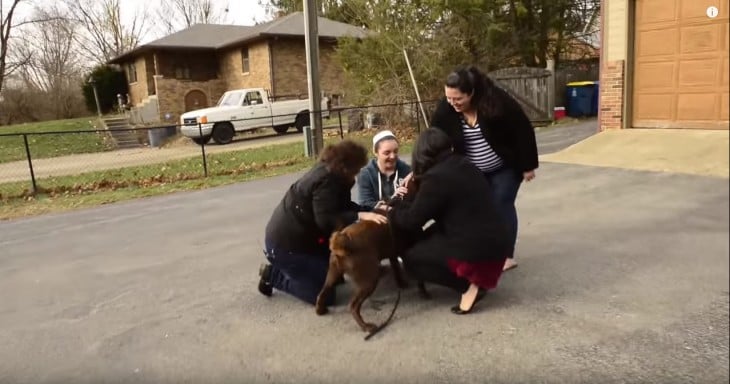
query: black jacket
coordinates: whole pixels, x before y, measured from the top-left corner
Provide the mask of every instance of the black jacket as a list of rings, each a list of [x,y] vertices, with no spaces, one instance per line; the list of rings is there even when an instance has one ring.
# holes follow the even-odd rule
[[[538,155],[534,128],[518,102],[503,90],[497,87],[496,94],[503,103],[503,113],[499,116],[489,119],[479,113],[478,119],[482,133],[489,144],[506,165],[521,173],[538,168]],[[454,152],[465,155],[465,147],[460,113],[456,112],[444,97],[439,102],[431,120],[431,126],[442,129],[450,136],[454,143]]]
[[[267,246],[286,251],[305,253],[327,254],[329,237],[334,230],[340,227],[348,225],[356,221],[358,217],[359,205],[351,201],[351,190],[355,180],[348,180],[327,170],[324,164],[319,163],[292,185],[272,214],[265,231]]]
[[[407,258],[411,252],[424,252],[430,255],[418,255],[419,259],[452,258],[469,262],[504,259],[508,248],[507,227],[490,199],[491,189],[481,171],[462,155],[452,154],[419,176],[417,191],[412,201],[404,201],[394,207],[388,216],[397,229],[411,233],[416,232],[432,218],[436,223],[429,230],[429,235],[426,239],[419,241],[405,254]]]

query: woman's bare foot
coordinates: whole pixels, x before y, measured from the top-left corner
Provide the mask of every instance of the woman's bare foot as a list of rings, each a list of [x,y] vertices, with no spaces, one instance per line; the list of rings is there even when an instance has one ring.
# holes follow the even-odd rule
[[[475,285],[471,284],[467,291],[463,293],[460,304],[451,308],[451,312],[455,314],[461,315],[470,313],[476,303],[483,298],[485,292]]]
[[[470,311],[473,306],[479,291],[478,286],[474,285],[475,284],[470,284],[470,286],[466,292],[462,294],[461,302],[459,306],[462,311]]]
[[[505,261],[503,268],[503,272],[517,267],[519,265],[511,258],[507,258]]]

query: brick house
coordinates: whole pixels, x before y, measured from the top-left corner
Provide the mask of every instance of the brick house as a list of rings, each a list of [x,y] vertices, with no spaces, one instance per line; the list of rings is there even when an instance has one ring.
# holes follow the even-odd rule
[[[132,123],[177,122],[179,115],[187,111],[215,105],[220,96],[227,90],[250,87],[266,88],[273,96],[308,96],[304,33],[304,15],[299,11],[264,24],[251,26],[199,24],[138,47],[113,59],[108,63],[121,66],[126,73],[129,87],[129,102],[132,107],[131,117]],[[336,100],[344,95],[344,70],[336,61],[334,55],[337,39],[345,36],[363,38],[367,32],[361,28],[320,17],[318,21],[320,79],[322,92]]]
[[[728,114],[730,108],[729,89],[730,68],[729,63],[729,49],[728,0],[602,0],[602,34],[600,85],[600,129],[643,128],[677,128],[728,129],[730,124]]]

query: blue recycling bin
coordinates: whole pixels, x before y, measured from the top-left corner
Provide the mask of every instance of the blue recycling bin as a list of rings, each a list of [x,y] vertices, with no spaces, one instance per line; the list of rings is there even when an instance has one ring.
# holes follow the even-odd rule
[[[580,82],[573,82],[566,84],[566,97],[567,103],[566,110],[566,114],[571,117],[576,117],[597,116],[598,104],[597,98],[598,94],[597,89],[598,89],[597,82],[593,81],[582,81]]]
[[[599,101],[600,87],[599,81],[595,81],[594,84],[595,84],[592,101],[591,116],[598,116],[599,105]]]

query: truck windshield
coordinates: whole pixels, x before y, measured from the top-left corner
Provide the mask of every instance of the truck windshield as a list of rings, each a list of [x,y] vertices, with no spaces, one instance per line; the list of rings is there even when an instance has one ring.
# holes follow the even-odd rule
[[[230,92],[224,94],[218,102],[218,106],[236,106],[241,105],[241,99],[244,93],[240,92]]]

